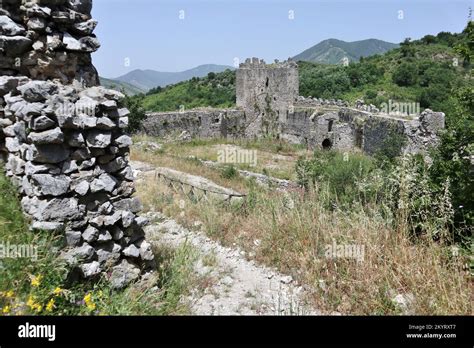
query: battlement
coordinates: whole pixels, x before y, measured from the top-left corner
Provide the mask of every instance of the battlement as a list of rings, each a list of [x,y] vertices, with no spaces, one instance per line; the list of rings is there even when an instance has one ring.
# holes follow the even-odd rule
[[[239,64],[239,69],[272,69],[293,68],[297,69],[297,63],[289,58],[285,61],[281,62],[276,58],[273,63],[269,64],[266,63],[265,60],[254,57],[252,58],[247,58],[244,63]]]

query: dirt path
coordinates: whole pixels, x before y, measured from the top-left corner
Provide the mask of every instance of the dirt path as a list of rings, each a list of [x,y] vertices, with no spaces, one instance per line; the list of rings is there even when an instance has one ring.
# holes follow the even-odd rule
[[[210,275],[213,281],[204,291],[196,291],[183,301],[189,302],[193,313],[197,315],[316,315],[321,313],[307,306],[303,301],[304,293],[303,288],[294,282],[292,278],[267,267],[255,264],[252,260],[246,260],[245,252],[236,247],[228,248],[209,238],[201,231],[191,231],[179,225],[176,221],[165,216],[158,212],[150,212],[147,217],[153,222],[145,229],[148,242],[177,248],[187,242],[200,254],[194,266],[197,275]],[[138,179],[147,172],[152,172],[154,168],[146,163],[138,162],[132,162],[135,174]],[[212,265],[206,264],[203,260],[212,256],[213,261]]]
[[[150,243],[160,243],[177,248],[186,242],[191,245],[203,255],[214,255],[216,263],[212,267],[206,266],[199,260],[195,265],[195,271],[201,274],[211,271],[216,280],[204,293],[196,293],[185,299],[191,303],[192,312],[197,315],[316,315],[320,313],[307,307],[302,301],[303,289],[295,284],[291,277],[283,275],[273,270],[255,263],[246,259],[243,252],[237,248],[227,248],[205,236],[204,233],[187,230],[171,219],[167,219],[159,213],[151,213],[149,217],[156,220],[161,218],[162,222],[154,223],[146,228],[147,238]]]

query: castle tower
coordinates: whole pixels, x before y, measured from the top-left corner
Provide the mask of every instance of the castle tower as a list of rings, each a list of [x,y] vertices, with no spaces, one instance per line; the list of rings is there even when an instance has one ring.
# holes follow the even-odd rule
[[[266,64],[264,61],[257,58],[251,58],[242,63],[236,73],[236,88],[237,106],[243,109],[246,114],[246,136],[255,136],[259,135],[276,136],[280,133],[280,123],[285,122],[288,113],[299,94],[299,80],[297,64],[290,60],[283,62],[276,61],[272,64]]]

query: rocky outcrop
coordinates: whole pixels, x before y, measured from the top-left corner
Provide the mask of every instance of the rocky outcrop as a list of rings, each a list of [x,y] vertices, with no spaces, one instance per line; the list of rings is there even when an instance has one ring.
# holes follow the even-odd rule
[[[101,46],[93,32],[97,24],[91,17],[92,0],[2,0],[0,11],[0,75],[13,76],[25,75],[38,80],[59,79],[63,84],[68,84],[75,80],[81,81],[85,86],[94,86],[99,85],[98,74],[91,61],[91,53],[95,51]]]

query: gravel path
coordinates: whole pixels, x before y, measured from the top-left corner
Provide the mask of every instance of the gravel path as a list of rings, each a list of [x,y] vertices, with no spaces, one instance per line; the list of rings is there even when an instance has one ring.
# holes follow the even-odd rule
[[[171,219],[167,219],[159,213],[151,213],[149,218],[162,220],[162,222],[152,224],[146,228],[147,238],[151,243],[162,243],[176,248],[186,241],[203,255],[215,255],[216,265],[211,267],[202,265],[202,261],[196,262],[195,269],[200,275],[210,271],[217,278],[216,282],[203,293],[195,293],[187,299],[191,304],[191,308],[194,314],[199,315],[316,315],[320,313],[307,307],[302,301],[303,288],[297,285],[290,276],[282,275],[276,271],[260,265],[246,259],[243,252],[237,248],[227,248],[208,238],[201,232],[187,230]]]
[[[182,300],[189,302],[192,312],[197,315],[317,315],[322,314],[306,305],[303,300],[304,290],[289,276],[284,275],[273,269],[257,264],[251,260],[246,259],[245,252],[236,247],[228,248],[209,238],[201,231],[191,231],[181,226],[175,221],[157,212],[150,212],[147,216],[153,223],[146,227],[147,240],[151,243],[156,243],[177,248],[187,242],[200,254],[194,266],[196,274],[212,276],[213,282],[204,291],[195,291],[187,298]],[[142,162],[133,162],[132,165],[137,178],[146,173],[153,171],[154,167]],[[211,255],[214,261],[212,265],[206,265],[202,258]]]

